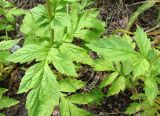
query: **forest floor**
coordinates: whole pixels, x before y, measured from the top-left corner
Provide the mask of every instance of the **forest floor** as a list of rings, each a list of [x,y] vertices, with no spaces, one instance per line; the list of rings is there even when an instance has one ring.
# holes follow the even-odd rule
[[[121,29],[125,28],[129,18],[141,4],[144,0],[96,0],[95,4],[94,2],[94,7],[97,7],[100,12],[99,18],[104,21],[106,22],[106,30],[105,34],[107,35],[112,33],[115,29]],[[18,90],[19,84],[24,74],[24,70],[21,67],[21,65],[17,64],[14,68],[11,73],[7,78],[7,79],[1,82],[2,87],[10,88],[7,94],[7,96],[13,97],[21,102],[19,104],[8,109],[4,109],[3,112],[9,116],[27,116],[27,112],[25,109],[26,94],[16,94],[17,90]],[[125,116],[123,112],[127,107],[131,101],[130,99],[131,93],[130,91],[125,91],[125,92],[118,95],[106,98],[102,101],[101,105],[95,106],[81,106],[93,112],[99,116]],[[153,28],[157,25],[158,11],[160,9],[160,5],[156,4],[155,6],[148,10],[139,17],[138,18],[131,29],[131,31],[135,31],[136,24],[141,26],[147,31]],[[88,82],[89,86],[95,79],[98,75],[98,80],[105,75],[107,75],[103,72],[94,72],[92,68],[88,66],[83,66],[79,72],[81,76],[81,78]],[[44,4],[43,0],[16,0],[15,5],[21,8],[27,9],[31,9],[39,4]],[[17,19],[17,29],[14,33],[10,33],[12,37],[19,37],[23,38],[23,36],[19,31],[19,26],[21,25],[22,17],[18,18]],[[140,91],[144,91],[140,88],[142,87],[137,87],[139,92]],[[53,114],[53,116],[58,116],[58,114]],[[13,2],[15,0],[9,0]],[[97,79],[97,84],[99,81],[99,80],[98,81]],[[107,91],[107,89],[103,91]]]

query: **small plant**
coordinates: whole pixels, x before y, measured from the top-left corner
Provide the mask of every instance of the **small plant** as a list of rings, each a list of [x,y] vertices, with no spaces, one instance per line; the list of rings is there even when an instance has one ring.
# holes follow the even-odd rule
[[[105,24],[96,18],[99,13],[94,9],[87,9],[86,6],[92,2],[86,0],[82,0],[79,2],[76,0],[46,0],[46,5],[39,5],[28,12],[25,17],[23,21],[23,25],[21,26],[21,30],[25,35],[25,40],[24,47],[18,50],[11,55],[9,59],[13,62],[18,63],[25,63],[35,61],[35,64],[28,69],[23,78],[20,85],[18,93],[30,92],[27,97],[26,107],[28,111],[29,116],[50,116],[52,113],[55,107],[59,105],[61,114],[61,116],[88,116],[93,114],[76,106],[75,104],[87,104],[95,102],[97,103],[103,97],[103,93],[98,90],[94,90],[88,93],[81,94],[75,93],[78,89],[84,88],[86,83],[76,78],[78,75],[76,71],[78,70],[78,64],[81,63],[91,65],[93,62],[84,46],[84,43],[87,43],[101,36],[101,35],[105,29]],[[80,38],[83,42],[80,46],[73,44],[76,38]]]
[[[8,61],[6,60],[9,56],[11,54],[9,50],[11,48],[19,41],[16,40],[7,40],[12,38],[8,36],[8,32],[14,30],[15,26],[14,26],[16,22],[14,16],[18,16],[22,14],[24,14],[24,10],[16,8],[13,4],[5,0],[1,0],[0,3],[0,32],[2,32],[0,36],[0,81],[4,80],[10,73],[11,69],[12,71],[12,66],[10,66]],[[2,108],[7,108],[14,105],[18,103],[19,102],[13,99],[8,97],[3,97],[2,95],[8,90],[0,87],[0,110],[4,109]],[[1,116],[4,116],[4,114],[0,113]]]
[[[0,42],[0,80],[3,80],[4,76],[3,74],[6,73],[8,68],[4,68],[3,65],[8,63],[6,59],[7,59],[10,54],[11,53],[7,50],[10,48],[15,44],[18,42],[13,40],[7,40],[9,41],[4,41]],[[4,109],[2,108],[7,108],[14,105],[18,103],[19,102],[15,100],[7,97],[2,97],[3,93],[4,93],[8,90],[0,87],[0,110]],[[1,114],[0,112],[0,115],[4,116],[3,115],[5,114]]]
[[[100,58],[95,61],[95,65],[94,66],[96,71],[108,71],[113,72],[103,80],[99,87],[101,89],[109,85],[110,85],[109,90],[106,95],[109,96],[117,94],[121,91],[123,91],[127,88],[133,88],[137,85],[139,85],[143,87],[145,92],[142,94],[135,92],[137,97],[139,96],[138,100],[143,101],[139,103],[136,102],[131,104],[131,106],[127,109],[126,114],[132,114],[140,111],[144,111],[142,114],[144,115],[149,112],[151,115],[150,116],[158,115],[159,103],[159,91],[158,86],[160,82],[159,80],[160,70],[160,51],[152,47],[151,44],[150,39],[149,39],[144,31],[138,27],[134,37],[133,38],[129,37],[131,36],[125,35],[122,37],[114,35],[109,36],[111,37],[106,37],[102,39],[96,40],[89,44],[87,44],[88,47],[94,51],[97,52]],[[143,97],[139,97],[141,96],[139,95],[143,95]]]
[[[2,108],[7,108],[11,106],[15,105],[20,102],[18,102],[18,101],[8,97],[4,97],[3,95],[6,91],[7,93],[7,89],[3,88],[0,88],[0,110],[4,109]],[[6,116],[4,114],[0,113],[0,116]]]
[[[15,17],[13,16],[19,16],[25,13],[25,11],[21,9],[15,7],[13,3],[12,5],[12,3],[5,0],[1,0],[0,3],[0,31],[4,31],[5,32],[5,36],[1,36],[0,39],[9,39],[10,37],[8,36],[8,32],[11,31],[15,30],[15,26],[16,22],[15,21]]]

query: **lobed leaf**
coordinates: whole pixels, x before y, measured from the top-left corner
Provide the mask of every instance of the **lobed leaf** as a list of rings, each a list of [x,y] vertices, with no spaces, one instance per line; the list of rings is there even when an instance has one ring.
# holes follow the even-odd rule
[[[59,101],[59,96],[58,83],[57,83],[55,75],[54,76],[51,70],[47,64],[44,64],[44,66],[40,68],[44,69],[43,70],[43,72],[39,77],[39,81],[37,85],[33,88],[32,89],[29,93],[27,97],[26,109],[27,107],[29,114],[29,116],[48,116],[52,113],[55,106],[58,105]]]
[[[66,53],[70,56],[72,60],[78,62],[86,64],[92,64],[93,61],[92,60],[88,54],[86,50],[78,46],[72,44],[66,43],[65,43],[61,45],[60,48],[60,49],[62,53]]]
[[[125,77],[121,76],[119,77],[114,81],[113,82],[109,89],[107,96],[109,96],[117,94],[121,91],[125,91],[124,90],[126,86],[126,81]]]
[[[135,33],[135,40],[142,55],[146,57],[147,56],[149,51],[151,48],[151,43],[149,38],[148,40],[147,34],[143,31],[144,30],[139,27],[137,27],[137,29]]]
[[[111,37],[98,40],[96,40],[93,42],[89,44],[86,45],[92,50],[98,53],[99,54],[107,57],[107,56],[113,61],[121,61],[128,60],[132,58],[137,56],[137,54],[132,47],[132,46],[125,41],[120,39],[120,38],[115,36],[111,36]]]
[[[18,62],[23,63],[35,60],[36,58],[36,61],[40,61],[45,60],[46,57],[48,52],[48,48],[45,46],[43,45],[39,46],[41,45],[31,44],[29,45],[28,45],[18,50],[11,55],[10,56],[8,59],[13,62],[18,63]]]
[[[158,92],[158,86],[155,79],[153,78],[147,78],[144,83],[145,83],[145,87],[144,90],[145,88],[145,93],[150,104],[153,105],[154,101],[157,96]]]

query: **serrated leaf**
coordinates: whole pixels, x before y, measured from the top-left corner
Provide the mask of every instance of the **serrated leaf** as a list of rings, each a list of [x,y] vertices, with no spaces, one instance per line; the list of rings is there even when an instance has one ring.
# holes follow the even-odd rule
[[[63,97],[61,97],[60,104],[60,112],[61,116],[71,116],[70,113],[69,105],[67,100]]]
[[[94,60],[94,62],[92,66],[93,66],[96,71],[114,71],[115,69],[113,63],[111,61],[110,62],[108,58],[103,58],[102,56],[102,58]]]
[[[61,116],[76,116],[74,115],[79,116],[92,116],[90,112],[87,112],[87,111],[80,108],[79,108],[73,104],[69,102],[69,101],[62,97],[61,96],[60,108]]]
[[[99,20],[96,18],[90,17],[92,18],[87,18],[85,25],[84,23],[85,27],[90,28],[96,29],[101,32],[104,32],[105,30],[104,26],[105,28],[105,23],[100,20]]]
[[[56,12],[54,19],[51,21],[51,27],[52,29],[56,29],[60,27],[61,26],[70,26],[71,21],[70,20],[70,16],[66,13],[60,12]]]
[[[111,37],[98,40],[96,40],[93,42],[89,44],[86,45],[92,50],[98,53],[99,54],[107,57],[107,56],[113,61],[122,61],[130,59],[136,56],[137,56],[137,54],[132,47],[132,46],[125,41],[116,36],[111,36]]]
[[[92,60],[88,54],[86,50],[78,46],[72,44],[66,43],[65,43],[61,45],[60,48],[60,49],[62,53],[66,53],[70,56],[73,61],[80,62],[86,64],[92,64],[93,61]]]
[[[121,68],[122,72],[124,76],[129,75],[133,70],[132,62],[129,60],[127,60],[123,62]]]
[[[38,63],[34,65],[29,68],[26,72],[24,77],[22,78],[18,92],[19,93],[28,92],[29,90],[34,88],[38,86],[41,80],[41,78],[40,78],[43,73],[43,68],[42,68],[44,65],[44,63]]]
[[[99,32],[98,32],[95,30],[91,30],[83,29],[85,30],[80,30],[75,33],[74,34],[75,37],[80,38],[85,41],[88,42],[89,42],[93,41],[99,37]]]
[[[112,84],[112,83],[116,78],[118,76],[118,72],[114,72],[114,73],[109,74],[111,75],[106,76],[104,80],[103,79],[99,86],[99,88],[102,88],[107,86],[108,85]]]
[[[27,97],[26,109],[27,107],[29,114],[29,116],[48,116],[52,113],[55,106],[58,105],[59,101],[59,96],[58,83],[57,83],[55,75],[54,76],[51,70],[47,64],[44,64],[44,66],[40,68],[44,69],[43,70],[43,74],[39,76],[39,80],[38,85],[33,88],[32,89],[29,93]]]
[[[55,67],[60,73],[65,74],[69,76],[73,76],[76,77],[77,75],[75,68],[75,66],[72,61],[67,54],[61,53],[58,49],[52,48],[51,47],[49,54],[48,61],[52,62],[52,63]]]
[[[94,90],[88,93],[85,93],[75,94],[71,96],[70,96],[67,98],[69,102],[70,101],[71,103],[80,104],[85,104],[94,103],[98,103],[104,96],[103,92],[100,90],[94,89]]]
[[[62,92],[74,92],[79,89],[85,86],[85,82],[81,81],[82,80],[70,79],[64,79],[60,81],[59,80],[59,85],[61,93]]]
[[[18,101],[8,97],[2,97],[0,100],[0,109],[7,108],[11,106],[15,105],[20,102],[18,102]]]
[[[72,104],[69,104],[69,106],[71,110],[70,113],[71,111],[71,116],[93,116],[91,113],[83,109],[79,108],[76,106]]]
[[[121,76],[117,78],[112,84],[109,89],[107,96],[109,96],[117,94],[121,91],[125,91],[124,90],[126,86],[126,81],[125,77]]]
[[[135,42],[134,44],[133,40],[129,35],[125,34],[124,34],[122,38],[124,40],[129,44],[130,44],[130,47],[131,45],[134,49],[136,47]]]
[[[149,38],[147,38],[147,34],[143,31],[144,30],[139,27],[138,26],[135,34],[135,40],[141,53],[146,57],[148,54],[148,53],[151,48],[151,43]]]
[[[134,67],[133,72],[134,76],[137,77],[141,75],[145,75],[149,70],[150,66],[150,64],[145,58],[141,58],[136,60],[138,61],[135,63],[133,69]]]
[[[158,87],[156,82],[154,78],[147,78],[144,83],[145,83],[145,93],[150,104],[153,105],[154,101],[157,96],[158,92]]]
[[[36,59],[36,61],[41,61],[45,59],[49,50],[48,49],[46,46],[42,45],[31,44],[29,45],[28,45],[18,50],[11,55],[10,56],[8,59],[13,62],[17,63],[18,62],[23,63],[31,61]]]
[[[0,42],[0,51],[6,50],[10,48],[19,41],[13,40],[9,40],[5,41],[6,40]]]
[[[34,33],[36,30],[36,26],[35,26],[33,14],[31,12],[27,12],[23,20],[23,23],[20,27],[20,31],[24,33],[26,38],[25,37],[25,42],[27,38],[28,40],[29,37],[33,38],[31,39],[33,42],[34,38]]]
[[[130,115],[136,113],[141,110],[141,104],[139,103],[131,103],[129,107],[127,107],[127,111],[126,109],[125,114],[129,114]]]

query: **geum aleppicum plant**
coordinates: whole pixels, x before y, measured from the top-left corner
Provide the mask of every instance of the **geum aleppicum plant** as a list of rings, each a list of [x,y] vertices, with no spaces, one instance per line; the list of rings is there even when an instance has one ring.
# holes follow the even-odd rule
[[[59,105],[61,114],[61,116],[88,116],[92,114],[78,107],[74,104],[86,104],[91,103],[99,101],[103,95],[101,91],[97,91],[95,90],[89,93],[73,94],[77,90],[82,88],[85,86],[85,82],[77,79],[74,77],[78,77],[76,70],[78,66],[76,66],[77,63],[81,63],[91,65],[93,62],[89,55],[87,50],[82,47],[73,44],[74,39],[77,38],[83,40],[83,43],[87,43],[101,36],[101,35],[105,29],[105,24],[97,19],[98,12],[94,9],[86,9],[85,6],[91,2],[84,0],[46,0],[46,5],[39,5],[31,10],[25,15],[21,29],[25,36],[25,42],[23,47],[15,52],[10,56],[9,60],[16,63],[25,63],[35,61],[35,64],[28,69],[25,74],[21,82],[18,93],[29,92],[26,103],[26,107],[28,111],[29,116],[50,116],[54,109],[54,107]],[[72,93],[69,97],[67,93],[68,92]],[[57,76],[62,73],[61,77]]]
[[[137,85],[139,85],[143,87],[145,92],[143,93],[137,93],[131,97],[133,100],[137,100],[137,96],[141,103],[137,102],[132,103],[125,113],[128,114],[132,114],[138,112],[143,111],[142,115],[146,116],[146,114],[151,114],[148,116],[153,116],[157,114],[160,107],[159,104],[159,91],[158,86],[160,82],[159,80],[160,70],[160,51],[157,50],[151,46],[151,42],[146,33],[139,27],[137,27],[137,29],[133,38],[127,35],[125,35],[122,37],[116,35],[112,35],[108,37],[104,37],[103,39],[96,40],[86,45],[90,48],[90,49],[98,53],[100,59],[95,60],[94,66],[96,71],[108,71],[113,72],[108,76],[100,83],[99,88],[101,89],[109,85],[110,85],[109,89],[107,93],[107,96],[109,96],[117,94],[121,91],[124,91],[126,87],[127,88],[132,88]],[[142,96],[143,94],[143,97],[139,97]]]

